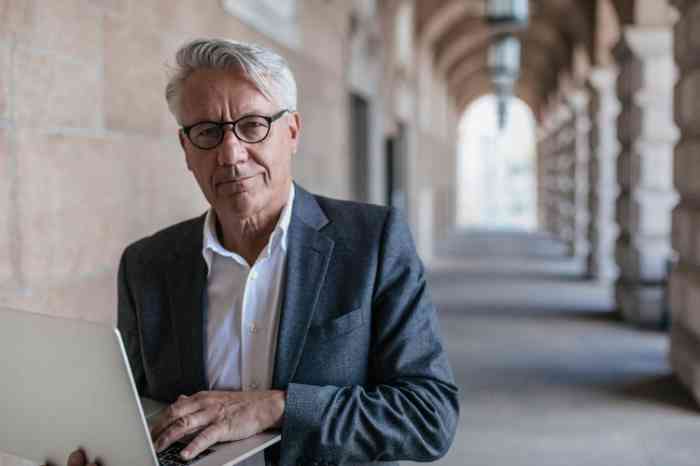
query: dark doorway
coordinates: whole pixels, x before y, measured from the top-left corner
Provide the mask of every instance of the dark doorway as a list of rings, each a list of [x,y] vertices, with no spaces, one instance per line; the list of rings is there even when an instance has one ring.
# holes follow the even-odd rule
[[[350,96],[350,141],[352,176],[352,185],[353,195],[356,200],[367,202],[369,199],[369,180],[368,173],[370,130],[370,111],[368,101],[363,97],[357,94],[352,93]]]
[[[387,138],[385,142],[385,157],[386,163],[385,167],[386,179],[386,201],[387,205],[399,208],[405,211],[406,207],[405,168],[407,140],[406,142],[405,126],[399,123],[396,135]]]

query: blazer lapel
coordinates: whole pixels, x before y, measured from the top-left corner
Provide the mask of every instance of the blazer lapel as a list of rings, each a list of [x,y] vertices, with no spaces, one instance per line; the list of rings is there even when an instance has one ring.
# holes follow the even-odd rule
[[[206,298],[206,264],[201,254],[203,217],[198,221],[194,222],[192,229],[181,241],[175,253],[174,266],[167,271],[167,277],[174,330],[176,335],[182,373],[182,378],[179,389],[180,393],[191,394],[207,389],[206,377],[204,367],[205,328]]]
[[[296,185],[296,192],[287,241],[288,247],[285,274],[286,283],[284,289],[280,316],[276,357],[272,387],[276,389],[285,389],[292,379],[300,359],[305,339],[326,274],[335,242],[318,231],[329,222],[313,196]]]

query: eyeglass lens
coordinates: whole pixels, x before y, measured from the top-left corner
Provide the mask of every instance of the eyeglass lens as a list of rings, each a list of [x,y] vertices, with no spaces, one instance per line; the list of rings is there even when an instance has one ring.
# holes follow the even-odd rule
[[[237,121],[234,127],[234,131],[237,137],[244,142],[253,143],[261,141],[266,137],[269,130],[269,123],[265,118],[258,116],[253,115],[244,117]],[[209,122],[205,122],[192,127],[189,133],[190,140],[197,146],[203,148],[212,148],[218,145],[223,139],[224,124]]]

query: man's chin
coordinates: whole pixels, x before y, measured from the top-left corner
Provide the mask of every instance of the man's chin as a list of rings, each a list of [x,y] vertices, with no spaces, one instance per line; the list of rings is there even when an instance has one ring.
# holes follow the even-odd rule
[[[256,202],[256,198],[249,191],[242,191],[244,192],[231,193],[220,199],[219,205],[226,213],[240,217],[248,217],[260,210],[259,206],[260,202]]]

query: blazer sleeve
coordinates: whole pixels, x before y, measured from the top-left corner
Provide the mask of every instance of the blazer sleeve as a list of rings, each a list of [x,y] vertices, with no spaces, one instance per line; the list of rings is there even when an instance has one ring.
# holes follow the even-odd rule
[[[301,464],[338,465],[345,463],[406,460],[419,461],[434,461],[445,454],[453,440],[459,413],[458,392],[439,333],[436,313],[427,288],[422,265],[418,257],[407,225],[399,219],[396,211],[392,208],[387,215],[382,234],[372,306],[372,346],[368,363],[371,383],[366,385],[346,386],[318,386],[290,383],[287,389],[287,400],[284,414],[280,464],[286,466]]]
[[[120,333],[125,348],[133,378],[137,389],[140,396],[147,396],[146,391],[146,380],[145,373],[141,356],[140,335],[134,299],[129,284],[129,267],[127,263],[127,258],[131,249],[127,248],[121,258],[118,273],[118,303],[117,326]]]

